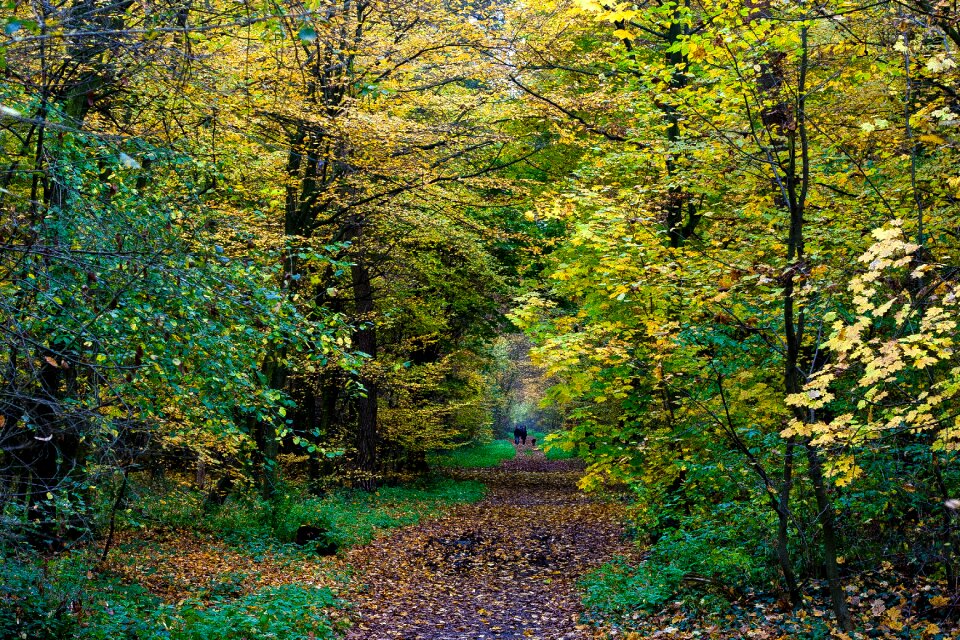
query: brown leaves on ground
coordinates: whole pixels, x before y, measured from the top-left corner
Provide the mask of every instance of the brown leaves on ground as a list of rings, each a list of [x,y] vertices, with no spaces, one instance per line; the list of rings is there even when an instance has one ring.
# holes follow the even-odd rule
[[[409,528],[350,553],[345,560],[354,568],[353,594],[346,596],[357,605],[352,615],[357,622],[347,637],[351,640],[535,639],[550,640],[591,638],[593,630],[579,623],[581,607],[575,583],[583,573],[617,554],[628,554],[632,548],[621,532],[622,510],[619,505],[591,500],[576,490],[577,461],[546,461],[538,450],[529,455],[522,454],[495,470],[460,472],[472,478],[483,480],[489,487],[488,496],[480,503],[460,507],[447,517]]]
[[[120,537],[118,548],[111,553],[103,569],[129,583],[137,583],[170,603],[191,596],[220,595],[239,595],[253,592],[261,588],[288,584],[330,586],[331,559],[318,558],[312,561],[266,552],[261,555],[251,555],[232,548],[212,535],[202,535],[180,531],[164,531],[149,533],[124,534]]]
[[[504,471],[525,472],[572,473],[578,476],[585,466],[582,460],[575,458],[560,460],[550,460],[546,458],[542,450],[536,448],[531,445],[515,445],[516,455],[513,459],[501,462],[499,470]]]
[[[583,466],[578,460],[548,461],[539,450],[522,451],[496,469],[460,470],[456,476],[482,481],[488,486],[488,496],[478,504],[460,506],[444,517],[403,529],[339,557],[310,559],[267,552],[257,556],[235,549],[213,536],[174,531],[123,533],[104,570],[130,583],[138,583],[171,603],[189,596],[241,595],[269,586],[289,584],[330,586],[353,606],[350,614],[355,624],[346,637],[351,640],[541,639],[546,640],[594,638],[595,630],[579,622],[582,609],[575,584],[582,574],[617,554],[630,555],[632,546],[622,533],[623,506],[588,498],[575,487]],[[351,575],[350,585],[338,584],[336,576]]]

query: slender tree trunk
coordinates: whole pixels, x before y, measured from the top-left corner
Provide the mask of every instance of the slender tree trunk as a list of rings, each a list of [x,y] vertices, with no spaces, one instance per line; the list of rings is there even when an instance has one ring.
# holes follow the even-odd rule
[[[953,513],[947,502],[951,497],[942,472],[940,457],[936,451],[931,451],[931,460],[935,483],[939,494],[941,515],[945,534],[940,542],[943,556],[943,564],[950,592],[956,593],[958,589],[958,580],[957,571],[954,560],[960,539],[957,534]]]
[[[784,389],[786,396],[802,391],[804,376],[800,361],[805,321],[804,307],[797,308],[795,293],[798,278],[803,277],[807,268],[805,252],[805,207],[810,181],[810,164],[806,112],[806,85],[809,62],[808,28],[803,25],[800,29],[801,47],[795,101],[792,105],[785,95],[783,89],[787,79],[783,66],[786,55],[776,51],[765,53],[760,80],[761,94],[769,99],[769,106],[761,109],[761,118],[769,140],[768,155],[778,189],[778,200],[786,207],[789,217],[789,227],[787,240],[786,267],[783,277],[783,311],[785,352],[784,373]],[[828,580],[834,612],[839,624],[844,631],[852,631],[853,627],[840,582],[837,555],[838,543],[833,506],[825,486],[819,453],[808,439],[803,444],[807,453],[808,470],[820,513],[825,571]],[[747,20],[770,17],[769,4],[764,1]],[[796,418],[804,422],[812,418],[803,411],[797,411]]]
[[[838,624],[846,631],[853,631],[853,624],[846,603],[844,591],[841,585],[837,560],[838,539],[836,531],[835,518],[835,511],[826,488],[822,468],[822,463],[817,448],[807,443],[805,447],[811,479],[819,512],[823,539],[824,566],[834,610],[838,620]]]
[[[769,504],[778,516],[778,524],[776,549],[778,562],[781,568],[792,606],[797,607],[803,603],[789,551],[790,509],[790,496],[792,491],[795,443],[794,438],[788,438],[785,451],[782,478],[779,488],[775,487],[774,482],[763,466],[762,462],[750,449],[738,434],[730,412],[726,394],[724,390],[722,373],[715,369],[720,398],[723,404],[726,423],[725,425],[731,445],[745,456],[751,468],[763,482],[766,489]]]
[[[361,487],[369,491],[375,490],[378,467],[377,448],[378,444],[377,417],[378,409],[378,392],[377,381],[368,374],[363,374],[360,381],[366,392],[357,399],[357,444],[358,456],[357,461]],[[377,356],[377,338],[372,316],[374,309],[373,290],[369,270],[360,255],[351,269],[355,307],[359,323],[354,335],[354,347],[369,356],[372,361]]]
[[[790,496],[792,491],[795,444],[794,438],[787,438],[784,460],[782,483],[778,498],[778,508],[776,509],[778,517],[777,548],[777,554],[792,607],[798,607],[802,605],[802,597],[789,553],[789,508]]]
[[[279,441],[275,424],[269,420],[258,420],[255,427],[255,439],[260,451],[261,473],[261,495],[266,500],[272,500],[276,497],[279,481],[279,470],[277,464],[277,455],[279,451]],[[270,353],[265,359],[262,371],[272,389],[282,389],[286,386],[287,370],[280,362],[284,354],[275,355]]]

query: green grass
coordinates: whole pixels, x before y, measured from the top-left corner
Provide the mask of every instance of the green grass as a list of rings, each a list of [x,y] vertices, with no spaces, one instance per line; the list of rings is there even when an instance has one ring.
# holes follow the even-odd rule
[[[545,457],[549,460],[563,460],[577,457],[574,451],[566,451],[556,446],[554,446],[548,449],[545,449]]]
[[[485,487],[479,482],[445,479],[435,479],[429,482],[407,487],[384,488],[373,494],[358,491],[337,493],[313,503],[307,503],[297,509],[307,520],[315,519],[331,528],[331,538],[343,547],[367,543],[376,536],[379,532],[416,523],[425,518],[438,516],[455,504],[475,502],[483,498]]]
[[[548,448],[547,444],[545,440],[547,434],[537,431],[531,431],[528,437],[536,438],[539,448],[543,450],[547,460],[562,460],[574,458],[577,455],[572,451],[566,451],[555,445]]]
[[[290,485],[282,490],[279,498],[272,503],[250,497],[229,499],[223,506],[204,512],[202,495],[195,491],[175,490],[159,492],[139,488],[137,499],[139,508],[136,513],[129,514],[125,523],[126,527],[189,529],[207,532],[242,547],[261,549],[292,542],[300,525],[315,525],[328,530],[328,539],[343,548],[367,543],[380,532],[416,523],[424,518],[440,515],[453,505],[480,500],[486,491],[481,483],[440,477],[431,477],[405,486],[383,488],[373,493],[356,490],[339,490],[322,497],[312,496],[301,487]]]
[[[507,440],[495,440],[488,443],[470,445],[442,454],[437,454],[431,457],[430,461],[432,465],[448,468],[485,468],[497,466],[501,461],[513,459],[516,454],[513,444]]]

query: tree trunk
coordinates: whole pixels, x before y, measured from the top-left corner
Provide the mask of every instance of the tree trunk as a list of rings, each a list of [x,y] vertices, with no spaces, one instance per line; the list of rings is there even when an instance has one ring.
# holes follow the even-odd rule
[[[261,493],[264,500],[273,500],[277,494],[279,479],[279,470],[277,464],[277,456],[279,449],[279,444],[277,430],[275,424],[269,420],[258,420],[255,426],[255,437],[260,453]],[[265,359],[261,370],[268,381],[270,388],[281,389],[285,387],[288,373],[285,367],[280,363],[284,354],[277,356],[270,354]]]
[[[791,605],[796,608],[802,605],[802,597],[789,553],[789,504],[792,488],[795,442],[792,437],[787,440],[785,453],[781,488],[778,498],[778,506],[777,510],[778,520],[777,545],[777,554],[788,592]]]
[[[377,485],[376,476],[378,469],[377,447],[378,443],[377,421],[378,399],[378,389],[376,380],[367,373],[363,373],[359,379],[366,392],[357,399],[357,463],[360,476],[358,485],[369,491],[375,490]],[[351,268],[355,306],[359,324],[354,334],[354,347],[369,356],[372,361],[377,356],[377,343],[376,330],[372,316],[374,308],[373,299],[373,291],[369,270],[359,255],[356,264]],[[369,364],[364,368],[369,372]]]
[[[775,200],[786,208],[789,218],[785,272],[783,276],[783,309],[785,353],[784,372],[784,395],[796,394],[802,390],[805,374],[800,362],[805,322],[805,309],[797,307],[795,291],[798,278],[802,278],[806,269],[805,242],[805,207],[810,181],[808,132],[806,126],[806,84],[809,61],[808,54],[808,28],[803,25],[800,29],[801,48],[794,104],[784,94],[787,77],[783,67],[786,54],[779,52],[767,52],[761,65],[760,93],[770,100],[759,113],[770,143],[767,152],[778,190]],[[809,440],[803,443],[807,453],[808,469],[818,505],[823,536],[824,563],[834,610],[838,623],[844,631],[852,631],[853,627],[843,594],[837,561],[837,541],[834,510],[825,486],[819,453]],[[748,20],[769,17],[769,3],[762,2]],[[798,410],[795,417],[801,421],[813,420],[804,410]],[[783,533],[785,524],[781,521],[779,528]]]
[[[813,486],[819,513],[823,538],[824,566],[834,610],[841,628],[847,631],[853,631],[853,624],[846,603],[844,592],[840,582],[839,567],[837,560],[837,553],[838,543],[835,524],[835,512],[825,485],[820,457],[816,447],[806,442],[805,446],[811,479]]]

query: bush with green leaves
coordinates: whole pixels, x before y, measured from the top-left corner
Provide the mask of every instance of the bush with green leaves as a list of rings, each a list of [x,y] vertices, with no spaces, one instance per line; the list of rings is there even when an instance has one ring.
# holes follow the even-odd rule
[[[0,638],[28,638],[41,640],[71,637],[77,629],[77,621],[71,613],[71,605],[78,597],[80,592],[76,580],[56,580],[49,575],[49,569],[40,562],[27,563],[8,550],[0,560]]]
[[[584,604],[591,614],[603,619],[626,619],[636,614],[644,615],[658,612],[669,603],[677,601],[694,604],[701,609],[721,610],[742,593],[768,584],[776,578],[772,569],[772,550],[761,532],[742,525],[754,520],[734,517],[737,510],[750,509],[749,505],[720,505],[721,513],[726,512],[728,517],[717,521],[699,522],[690,518],[677,528],[658,533],[659,537],[644,560],[636,564],[619,557],[588,574],[582,582]]]
[[[264,639],[292,640],[325,639],[334,637],[334,627],[325,611],[340,605],[329,589],[309,586],[287,585],[262,590],[234,599],[225,599],[209,604],[198,602],[187,602],[177,610],[170,636],[172,640],[233,640],[246,637]]]
[[[282,437],[289,429],[286,411],[294,405],[288,394],[262,374],[263,363],[278,351],[298,366],[324,366],[344,355],[337,339],[345,329],[340,316],[318,308],[305,315],[284,287],[284,261],[291,247],[249,248],[250,225],[229,219],[203,201],[204,184],[219,179],[218,167],[132,137],[121,143],[71,128],[43,148],[58,160],[51,176],[58,198],[36,212],[23,205],[1,231],[18,250],[0,250],[0,315],[10,324],[0,343],[11,364],[0,373],[0,490],[4,501],[32,510],[49,532],[75,521],[94,519],[85,501],[92,489],[110,483],[120,468],[140,463],[160,467],[165,461],[241,459],[259,445],[253,435],[258,428]],[[297,248],[297,260],[326,264],[333,248]],[[251,475],[269,474],[268,453],[261,464],[244,467]],[[13,181],[5,190],[10,198],[30,186]]]
[[[138,585],[127,585],[88,571],[90,557],[85,554],[68,554],[49,561],[8,552],[0,565],[0,637],[13,639],[58,640],[73,638],[80,640],[113,640],[124,638],[143,640],[231,640],[239,638],[259,638],[289,640],[334,638],[334,626],[327,612],[342,606],[329,589],[310,586],[287,585],[262,589],[245,595],[232,588],[204,594],[208,599],[190,598],[175,605],[164,602]]]
[[[550,440],[553,442],[548,442],[547,438],[550,434],[538,431],[531,431],[528,435],[529,438],[534,438],[544,452],[546,459],[551,460],[562,460],[571,459],[577,457],[577,453],[573,447],[567,449],[560,445],[562,434],[559,434]]]

